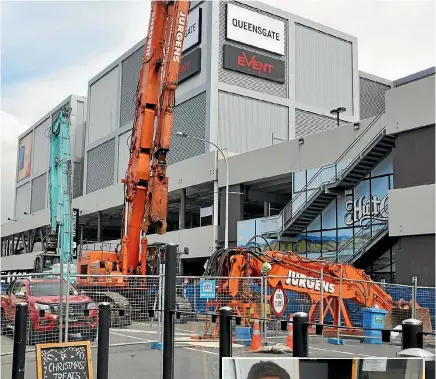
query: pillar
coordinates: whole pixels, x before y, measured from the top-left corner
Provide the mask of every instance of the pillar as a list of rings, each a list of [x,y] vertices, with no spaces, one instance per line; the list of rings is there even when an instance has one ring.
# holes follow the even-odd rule
[[[101,242],[102,240],[102,213],[103,212],[99,211],[97,213],[97,242]]]
[[[186,204],[186,189],[182,189],[181,192],[180,197],[179,216],[179,228],[180,230],[185,229],[185,224]]]
[[[244,198],[243,191],[244,193],[243,185],[238,184],[236,185],[230,185],[229,188],[229,246],[235,246],[237,241],[237,222],[243,220],[243,206]],[[220,243],[223,245],[225,238],[225,197],[225,186],[220,188],[219,197],[219,204],[220,220],[218,238]]]

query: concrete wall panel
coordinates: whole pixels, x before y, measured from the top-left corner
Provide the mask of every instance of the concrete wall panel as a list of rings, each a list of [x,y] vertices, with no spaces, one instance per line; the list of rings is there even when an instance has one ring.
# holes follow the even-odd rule
[[[118,128],[119,124],[118,94],[119,90],[119,71],[118,65],[90,86],[89,111],[89,123],[87,129],[87,144],[92,143],[110,133]]]
[[[295,93],[296,101],[302,104],[310,105],[328,112],[332,109],[342,106],[348,110],[342,114],[348,116],[354,116],[353,103],[353,64],[352,43],[336,37],[296,23],[295,30],[296,34],[295,45]]]
[[[15,218],[19,218],[23,217],[24,212],[30,213],[30,198],[31,194],[30,191],[30,187],[31,183],[27,181],[27,183],[21,186],[16,189],[16,201]],[[30,217],[32,216],[28,216],[26,217]]]
[[[50,135],[51,119],[47,118],[44,122],[39,125],[35,130],[34,150],[33,157],[33,168],[32,172],[34,176],[42,175],[40,174],[47,172],[49,166],[50,146]]]
[[[42,175],[32,180],[31,197],[31,213],[41,210],[46,208],[48,196],[47,195],[47,174],[42,174]]]
[[[387,134],[393,134],[400,133],[409,130],[435,124],[435,75],[430,77],[395,88],[386,93]]]
[[[390,190],[388,194],[389,208],[389,236],[404,236],[430,234],[435,234],[435,184],[399,189]]]
[[[219,110],[218,125],[218,147],[234,153],[243,153],[272,145],[272,135],[280,140],[273,142],[277,144],[281,140],[288,140],[289,120],[289,115],[287,107],[274,104],[229,93],[220,91],[218,97],[219,101],[218,106]]]
[[[393,151],[394,187],[395,189],[430,184],[435,184],[435,126],[430,126],[398,134],[396,138],[396,145]]]

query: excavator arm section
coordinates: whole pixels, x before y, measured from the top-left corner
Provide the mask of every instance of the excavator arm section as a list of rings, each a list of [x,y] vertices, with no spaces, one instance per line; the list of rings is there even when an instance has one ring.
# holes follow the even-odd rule
[[[135,116],[130,143],[130,157],[125,179],[121,180],[125,186],[125,199],[123,211],[122,225],[121,268],[124,275],[137,273],[139,256],[141,250],[141,273],[145,275],[147,242],[145,236],[150,226],[155,227],[159,234],[166,231],[166,218],[168,199],[168,179],[166,175],[166,157],[169,147],[174,99],[189,7],[189,1],[152,1],[149,24],[137,91]]]

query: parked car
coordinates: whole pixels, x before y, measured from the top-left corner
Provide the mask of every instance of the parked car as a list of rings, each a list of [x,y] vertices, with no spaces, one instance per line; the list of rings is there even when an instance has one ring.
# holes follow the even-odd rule
[[[1,297],[1,333],[6,334],[9,330],[14,328],[15,316],[15,310],[17,302],[25,302],[28,304],[29,314],[28,330],[27,334],[28,338],[28,343],[32,344],[47,340],[50,336],[57,337],[59,332],[60,322],[60,284],[59,279],[37,279],[21,278],[14,281],[10,286],[6,294]],[[98,319],[98,308],[91,298],[80,293],[74,285],[64,280],[63,287],[63,308],[62,315],[63,317],[62,326],[65,330],[65,317],[68,310],[69,321],[68,326],[68,333],[80,333],[83,339],[94,341],[97,335]],[[69,298],[69,306],[67,311],[65,301],[68,292]]]

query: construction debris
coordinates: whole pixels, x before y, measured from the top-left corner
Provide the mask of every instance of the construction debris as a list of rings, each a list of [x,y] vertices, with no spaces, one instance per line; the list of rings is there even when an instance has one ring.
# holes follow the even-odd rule
[[[292,353],[292,349],[291,349],[287,346],[286,345],[281,343],[277,343],[277,344],[270,346],[264,346],[253,352],[260,353],[284,354],[291,353]]]

